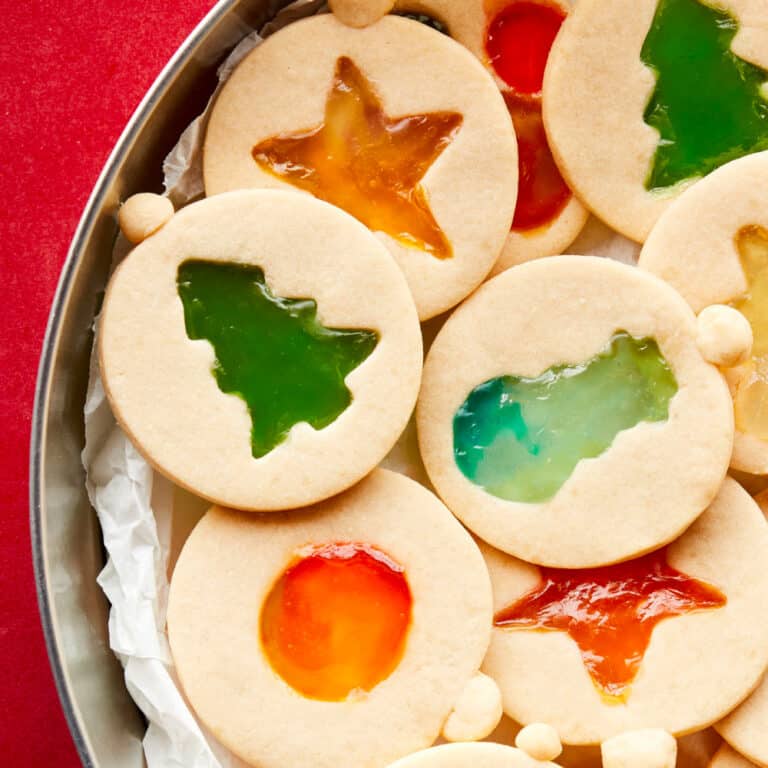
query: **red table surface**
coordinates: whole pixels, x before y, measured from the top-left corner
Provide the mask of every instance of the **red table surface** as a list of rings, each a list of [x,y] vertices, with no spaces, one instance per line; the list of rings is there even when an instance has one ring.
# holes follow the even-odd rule
[[[0,124],[0,244],[0,283],[7,296],[0,318],[0,377],[2,404],[0,408],[0,498],[3,518],[0,542],[0,764],[16,768],[71,768],[80,764],[60,709],[41,632],[32,568],[28,516],[28,447],[35,379],[48,312],[71,237],[102,166],[136,105],[170,56],[212,5],[214,0],[55,0],[3,0],[0,16],[0,90],[3,114]]]

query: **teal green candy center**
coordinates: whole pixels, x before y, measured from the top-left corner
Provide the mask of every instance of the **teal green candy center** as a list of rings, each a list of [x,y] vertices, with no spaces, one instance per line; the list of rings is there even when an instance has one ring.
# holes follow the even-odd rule
[[[371,354],[379,339],[373,331],[326,328],[317,321],[317,303],[311,299],[288,299],[274,296],[266,284],[263,271],[257,267],[228,263],[188,260],[179,266],[177,277],[178,292],[183,304],[187,336],[192,340],[205,339],[213,345],[216,359],[212,372],[222,392],[238,396],[246,402],[252,422],[251,440],[253,457],[261,458],[284,440],[293,425],[304,421],[317,429],[329,426],[349,405],[352,399],[344,378]]]
[[[635,339],[623,331],[617,331],[604,351],[584,363],[551,367],[535,378],[505,376],[492,379],[473,389],[455,415],[453,425],[455,462],[465,476],[494,496],[514,502],[543,502],[554,496],[573,471],[580,460],[599,456],[610,446],[617,434],[642,422],[657,422],[667,420],[669,402],[678,389],[674,376],[653,338]]]
[[[730,161],[750,153],[768,148],[768,104],[759,89],[768,79],[768,72],[736,56],[730,48],[739,27],[738,21],[728,12],[700,0],[659,0],[654,18],[641,52],[641,60],[656,72],[657,82],[644,115],[645,122],[660,131],[660,139],[646,183],[648,189],[668,188],[682,181],[703,176]]]

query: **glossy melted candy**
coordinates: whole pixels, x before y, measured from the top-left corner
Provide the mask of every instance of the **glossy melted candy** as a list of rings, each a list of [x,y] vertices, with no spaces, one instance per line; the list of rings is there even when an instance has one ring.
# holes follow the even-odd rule
[[[438,258],[449,258],[453,249],[435,219],[420,181],[432,164],[451,142],[462,124],[462,115],[451,112],[440,112],[391,118],[385,115],[381,102],[372,85],[349,58],[343,57],[338,60],[332,88],[327,98],[324,123],[314,128],[270,138],[253,147],[252,158],[266,171],[349,212],[372,230],[385,233],[405,244],[425,250]]]
[[[607,349],[584,363],[555,366],[534,378],[507,376],[492,379],[473,389],[455,415],[453,425],[455,460],[460,470],[468,479],[496,497],[515,502],[543,502],[554,496],[582,459],[597,457],[609,447],[618,433],[642,422],[659,422],[667,419],[669,402],[678,389],[675,378],[654,340],[634,338],[624,332],[616,332]]]
[[[659,0],[655,15],[641,51],[641,60],[656,72],[657,82],[645,112],[645,121],[660,132],[660,139],[646,183],[647,189],[666,188],[686,180],[704,176],[725,163],[752,152],[768,148],[768,105],[761,88],[768,78],[768,72],[736,56],[730,48],[739,28],[737,19],[716,4],[699,0]]]
[[[518,146],[519,180],[518,199],[512,226],[514,231],[527,231],[547,225],[560,213],[573,195],[556,165],[546,137],[539,100],[507,93],[504,97],[515,127]]]
[[[510,90],[503,94],[514,124],[518,142],[519,174],[518,200],[512,227],[513,231],[525,232],[545,226],[553,221],[567,204],[572,195],[555,163],[545,132],[542,117],[541,93],[544,73],[551,46],[566,16],[561,8],[545,1],[516,0],[502,5],[489,22],[486,39],[486,51],[492,66]]]
[[[523,95],[541,95],[544,72],[551,47],[566,16],[561,8],[544,0],[514,0],[506,4],[490,19],[486,34],[486,51],[492,66],[498,75],[515,93]]]
[[[714,587],[680,572],[668,564],[664,549],[625,563],[594,569],[564,569],[542,568],[540,584],[511,606],[499,612],[494,621],[496,627],[566,631],[578,645],[583,662],[596,686],[607,699],[625,700],[629,693],[629,687],[636,676],[650,641],[654,627],[663,619],[699,610],[719,608],[726,604],[726,596]]]
[[[390,675],[402,658],[411,617],[412,598],[403,568],[374,546],[354,543],[333,543],[309,549],[279,577],[263,604],[260,625],[262,647],[274,670],[293,688],[306,697],[328,701],[342,701],[355,691],[368,691]]]
[[[252,420],[252,453],[255,458],[262,457],[283,441],[294,424],[305,421],[318,430],[329,425],[348,407],[352,399],[344,378],[373,352],[379,338],[373,331],[326,328],[317,321],[317,305],[313,299],[285,299],[272,295],[261,268],[238,264],[189,260],[179,265],[177,277],[178,291],[183,304],[186,331],[190,340],[205,339],[213,345],[216,358],[213,370],[220,391],[241,397],[246,403]]]
[[[763,440],[768,440],[768,231],[760,227],[750,226],[741,230],[737,236],[737,242],[742,268],[748,284],[747,294],[731,304],[748,319],[752,328],[754,341],[751,362],[745,366],[744,374],[737,386],[734,400],[736,424],[739,431],[753,435]]]

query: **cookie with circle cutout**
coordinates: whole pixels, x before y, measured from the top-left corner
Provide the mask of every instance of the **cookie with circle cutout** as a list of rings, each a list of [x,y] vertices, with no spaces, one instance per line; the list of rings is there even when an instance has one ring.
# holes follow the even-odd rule
[[[178,484],[211,501],[245,509],[283,509],[312,503],[349,487],[369,472],[389,451],[408,421],[421,382],[422,348],[418,319],[406,282],[385,248],[358,221],[325,203],[289,192],[244,190],[207,199],[186,207],[130,253],[109,282],[98,331],[101,374],[114,414],[140,450],[154,466]]]
[[[683,189],[730,160],[768,148],[768,100],[764,86],[768,78],[768,11],[763,0],[724,0],[715,4],[705,0],[579,0],[552,49],[544,83],[544,120],[558,166],[581,200],[599,217],[630,238],[642,243],[665,208]]]
[[[562,253],[574,240],[586,222],[588,212],[573,195],[556,165],[545,133],[541,109],[543,76],[550,47],[569,10],[567,3],[556,0],[470,0],[466,2],[451,0],[398,0],[394,7],[432,24],[470,49],[494,77],[503,94],[515,127],[518,142],[519,174],[517,205],[511,231],[493,272],[497,273],[515,264],[541,257]]]
[[[768,404],[768,246],[768,151],[740,159],[719,169],[680,197],[659,220],[641,253],[639,264],[674,286],[689,303],[695,312],[701,312],[712,304],[727,304],[739,310],[749,321],[754,338],[751,360],[727,373],[735,404],[736,433],[732,467],[754,474],[768,474],[768,421],[762,413],[764,403]]]
[[[172,576],[167,628],[173,657],[185,694],[200,718],[222,743],[247,762],[268,768],[291,766],[383,765],[433,743],[477,674],[490,638],[492,616],[490,584],[484,561],[471,537],[432,493],[406,477],[379,469],[354,488],[323,503],[293,513],[290,519],[248,515],[214,506],[188,538]],[[479,720],[487,711],[482,696],[475,703]],[[483,737],[494,728],[500,714],[477,733]]]
[[[586,567],[619,561],[660,546],[676,537],[701,513],[716,494],[729,463],[733,439],[733,417],[729,391],[719,371],[704,360],[697,347],[695,317],[683,299],[660,279],[633,267],[594,257],[559,256],[522,264],[486,283],[450,317],[434,342],[427,357],[417,411],[418,436],[426,469],[434,486],[451,510],[476,534],[499,549],[532,562],[561,567]]]
[[[762,766],[768,765],[768,733],[765,728],[768,715],[768,680],[764,679],[750,697],[724,719],[715,725],[716,730],[732,747],[755,763]],[[756,496],[755,500],[764,514],[768,517],[768,493],[764,491]],[[715,766],[715,768],[740,768],[737,766]],[[723,757],[732,757],[727,751]]]
[[[522,723],[546,721],[556,728],[565,744],[595,744],[629,730],[660,727],[677,736],[704,728],[734,708],[756,687],[768,662],[768,618],[759,609],[768,594],[768,571],[764,568],[768,526],[756,503],[729,477],[710,507],[680,538],[667,547],[620,564],[594,569],[541,569],[484,546],[494,591],[495,629],[483,670],[500,684],[506,714]]]
[[[480,64],[462,46],[412,20],[389,16],[362,30],[345,26],[329,14],[292,23],[257,48],[240,64],[218,96],[211,114],[204,145],[204,176],[207,195],[241,187],[291,188],[311,193],[345,209],[368,226],[386,244],[405,274],[422,320],[436,315],[459,302],[488,275],[504,243],[515,208],[517,184],[517,152],[514,132],[501,96]]]
[[[755,764],[735,750],[726,743],[721,746],[708,764],[707,768],[755,768]]]

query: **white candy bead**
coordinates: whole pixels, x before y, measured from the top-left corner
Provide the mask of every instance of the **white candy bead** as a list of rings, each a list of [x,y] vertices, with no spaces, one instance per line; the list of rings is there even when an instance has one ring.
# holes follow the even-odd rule
[[[118,214],[118,223],[125,237],[134,244],[138,244],[158,230],[174,216],[174,206],[168,198],[153,193],[141,193],[132,196],[126,200],[120,208]]]
[[[602,742],[601,748],[603,768],[675,768],[677,753],[677,743],[674,737],[666,731],[659,729],[644,729],[624,733]]]
[[[733,367],[746,361],[750,356],[753,340],[752,328],[746,318],[736,309],[723,305],[713,305],[706,307],[697,317],[697,344],[702,354],[709,362],[722,367]]]
[[[535,760],[545,762],[551,761],[557,758],[562,752],[562,746],[557,732],[552,726],[542,723],[533,723],[521,729],[515,739],[515,746],[525,752]]]
[[[351,27],[360,28],[373,24],[392,10],[396,0],[329,0],[329,5],[336,18],[344,24]]]
[[[500,690],[494,680],[479,672],[466,686],[452,712],[443,727],[442,733],[445,739],[452,742],[469,741],[476,741],[484,738],[494,730],[502,717],[502,703]]]

